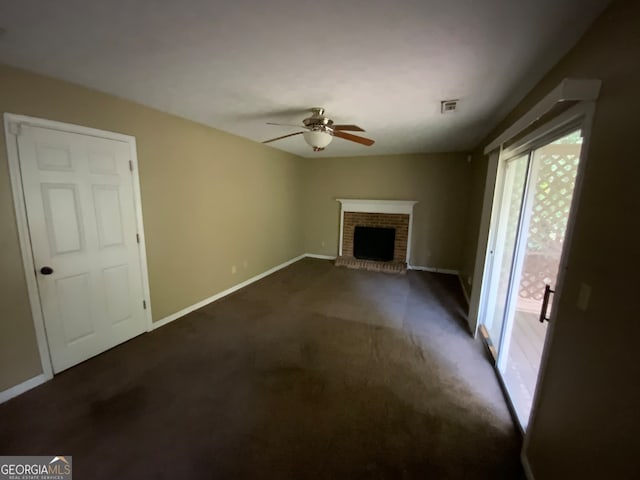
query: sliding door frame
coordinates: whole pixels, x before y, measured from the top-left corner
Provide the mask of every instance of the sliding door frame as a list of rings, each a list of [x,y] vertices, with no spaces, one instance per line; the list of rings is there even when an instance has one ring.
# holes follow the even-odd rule
[[[537,411],[544,393],[544,379],[549,359],[550,347],[553,340],[557,323],[558,304],[563,294],[568,261],[571,253],[571,242],[574,232],[577,213],[581,199],[585,173],[588,163],[593,120],[595,115],[596,105],[595,100],[579,103],[560,116],[523,139],[523,146],[539,144],[558,134],[568,133],[572,129],[580,129],[582,136],[582,144],[575,183],[558,271],[555,291],[551,304],[549,323],[543,349],[527,430],[525,434],[521,455],[521,459],[529,478],[533,478],[526,453],[528,448],[531,432],[535,423]]]
[[[506,226],[499,221],[508,205],[511,194],[507,194],[506,187],[510,181],[508,167],[512,162],[521,160],[525,162],[526,175],[528,175],[531,159],[529,154],[514,155],[507,158],[499,159],[495,187],[490,230],[492,234],[487,244],[487,250],[485,262],[486,269],[484,294],[481,299],[482,319],[486,319],[486,312],[494,311],[500,280],[496,263],[498,259],[504,259],[504,247],[503,243],[506,232]],[[504,330],[505,326],[502,322],[499,335],[491,340],[496,350],[496,356],[493,360],[498,361],[503,346]],[[518,213],[517,228],[518,232],[522,221],[521,214],[523,202],[526,195],[526,185],[521,194],[521,205]],[[510,271],[507,283],[510,289],[512,282],[512,275]],[[519,239],[515,238],[514,255],[516,251]],[[511,264],[515,257],[511,255]],[[490,329],[485,326],[489,335]],[[495,317],[492,321],[496,321]]]
[[[598,99],[602,83],[600,79],[585,79],[565,78],[553,89],[529,110],[499,135],[483,149],[484,155],[488,156],[488,166],[482,203],[482,207],[473,274],[472,289],[469,302],[468,322],[471,333],[475,338],[480,322],[479,310],[483,292],[481,291],[486,279],[486,257],[488,241],[491,235],[490,228],[497,170],[498,158],[506,142],[511,140],[533,125],[550,112],[561,102],[578,102],[578,106],[593,103]]]
[[[477,324],[483,324],[487,313],[490,287],[498,218],[500,211],[498,203],[501,199],[503,174],[501,172],[507,161],[523,154],[529,154],[528,176],[531,172],[531,152],[536,149],[571,132],[580,129],[583,138],[578,169],[565,237],[565,241],[560,260],[555,293],[551,305],[551,315],[544,345],[527,432],[530,431],[535,422],[535,417],[543,391],[541,379],[543,379],[548,361],[549,345],[553,340],[556,323],[557,304],[563,293],[564,281],[568,258],[570,254],[570,241],[573,235],[576,213],[580,200],[584,173],[587,163],[591,130],[595,109],[595,101],[585,101],[579,103],[536,129],[505,149],[501,148],[498,160],[494,166],[495,172],[488,172],[488,177],[495,178],[493,191],[490,192],[493,199],[489,207],[491,214],[489,220],[487,242],[482,283],[480,289]],[[499,359],[503,350],[504,330],[499,340],[500,344],[496,361],[496,371],[515,420],[520,425],[503,382]],[[528,443],[528,435],[523,430],[524,442],[521,456],[523,463],[527,463],[525,454]],[[526,191],[522,209],[529,197]],[[519,218],[519,229],[523,219]],[[521,238],[517,243],[521,244]]]
[[[523,233],[528,229],[530,218],[530,213],[527,208],[530,201],[531,193],[532,192],[530,179],[533,171],[533,150],[529,150],[505,160],[505,163],[512,159],[514,160],[526,155],[527,160],[525,179],[525,183],[522,194],[514,247],[512,257],[504,309],[503,313],[502,324],[497,353],[496,364],[499,374],[502,375],[502,371],[506,366],[506,354],[509,350],[510,346],[513,323],[505,320],[512,316],[516,303],[514,299],[515,283],[518,278],[523,266],[523,243],[526,239]],[[499,211],[496,220],[499,221]]]

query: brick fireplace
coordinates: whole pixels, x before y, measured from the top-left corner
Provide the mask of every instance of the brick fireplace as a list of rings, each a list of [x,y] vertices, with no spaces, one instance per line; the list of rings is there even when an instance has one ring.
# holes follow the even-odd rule
[[[405,273],[409,259],[413,206],[418,202],[412,201],[337,199],[341,204],[340,245],[339,255],[336,261],[336,266],[394,273]],[[369,227],[391,229],[395,230],[393,250],[393,259],[388,261],[381,261],[362,258],[357,258],[354,254],[354,243],[356,227]]]

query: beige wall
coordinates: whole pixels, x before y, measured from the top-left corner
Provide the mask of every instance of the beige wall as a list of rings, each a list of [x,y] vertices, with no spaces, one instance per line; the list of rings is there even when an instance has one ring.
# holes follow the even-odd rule
[[[304,159],[192,122],[78,86],[0,65],[0,111],[39,117],[133,135],[137,140],[153,317],[156,321],[307,251],[313,253],[335,255],[338,247],[339,206],[335,197],[399,199],[420,200],[415,210],[412,264],[447,269],[460,269],[470,168],[463,154],[411,155],[321,159]],[[6,156],[3,132],[0,139],[0,304],[4,315],[0,325],[0,392],[40,373],[41,369],[20,254]],[[231,266],[236,265],[239,272],[231,274]]]
[[[298,157],[229,134],[87,89],[0,65],[0,111],[34,116],[133,135],[137,140],[153,317],[157,320],[303,253],[303,240],[299,226],[302,212],[299,200],[302,170]],[[3,132],[0,141],[0,301],[2,316],[0,323],[0,391],[37,375],[41,370],[20,255]],[[231,275],[232,264],[237,265],[238,273]]]
[[[563,295],[559,300],[554,336],[549,347],[549,362],[541,381],[539,410],[530,429],[530,444],[527,451],[536,480],[578,478],[582,479],[637,478],[638,427],[640,423],[640,348],[640,318],[635,302],[638,292],[640,209],[640,158],[636,141],[640,130],[638,119],[640,109],[640,1],[622,0],[615,2],[595,23],[569,54],[555,66],[495,132],[499,132],[530,108],[565,77],[602,79],[603,87],[598,101],[586,166],[582,196],[577,213],[574,235],[569,241],[570,254]],[[589,308],[585,313],[575,306],[581,281],[593,287]],[[474,182],[481,181],[484,174],[480,168]],[[479,194],[473,201],[482,201]]]
[[[468,214],[467,220],[463,237],[464,241],[464,246],[460,276],[462,280],[462,284],[466,291],[468,296],[470,296],[472,287],[473,276],[475,267],[475,258],[478,240],[484,195],[485,185],[485,181],[487,173],[487,161],[479,152],[475,152],[472,156],[471,167],[471,176],[467,210]]]
[[[461,266],[471,166],[466,161],[466,154],[417,154],[413,155],[399,155],[304,159],[304,193],[305,218],[304,222],[305,244],[307,252],[326,255],[337,255],[339,244],[340,205],[336,198],[351,198],[409,200],[419,201],[414,210],[411,265],[458,270]]]

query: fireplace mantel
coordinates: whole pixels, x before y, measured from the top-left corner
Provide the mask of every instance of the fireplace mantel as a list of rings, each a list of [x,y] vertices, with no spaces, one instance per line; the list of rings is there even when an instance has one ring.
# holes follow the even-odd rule
[[[403,214],[411,215],[413,211],[413,208],[417,201],[394,200],[380,200],[358,199],[348,199],[338,198],[337,201],[341,203],[342,211],[355,212],[378,213]]]
[[[413,211],[414,205],[419,201],[403,200],[387,200],[365,199],[353,199],[337,198],[336,200],[341,203],[339,257],[343,255],[344,222],[345,212],[377,213],[390,214],[401,214],[409,216],[406,261],[408,264],[410,257],[411,237],[412,227]]]

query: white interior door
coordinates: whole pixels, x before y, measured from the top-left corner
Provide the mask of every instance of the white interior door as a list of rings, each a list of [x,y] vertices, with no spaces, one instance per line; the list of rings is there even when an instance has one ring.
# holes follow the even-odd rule
[[[141,258],[137,237],[137,224],[129,146],[126,142],[31,126],[23,125],[18,140],[18,151],[29,230],[42,312],[54,372],[59,372],[102,352],[145,331]]]

